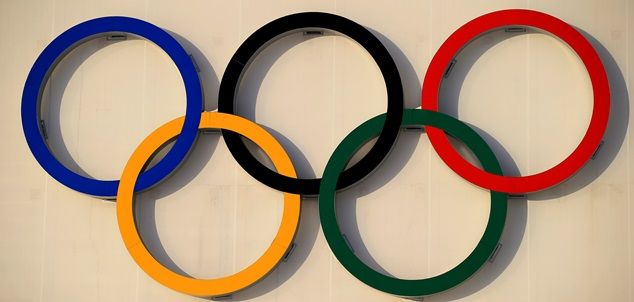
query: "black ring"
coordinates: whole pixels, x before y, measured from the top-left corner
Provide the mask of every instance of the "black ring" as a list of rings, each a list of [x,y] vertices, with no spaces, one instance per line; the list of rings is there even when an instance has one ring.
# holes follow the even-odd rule
[[[274,40],[303,29],[319,28],[335,31],[352,39],[361,45],[372,57],[380,69],[386,85],[388,103],[385,122],[382,130],[375,144],[361,160],[342,173],[337,184],[337,189],[345,188],[357,182],[367,176],[380,164],[390,151],[398,135],[403,112],[403,90],[400,75],[392,57],[384,46],[372,33],[362,26],[346,18],[332,14],[316,12],[306,12],[284,16],[265,25],[253,33],[245,40],[232,57],[223,75],[219,90],[218,111],[230,114],[235,114],[235,99],[242,76],[252,60],[262,49]],[[237,162],[253,177],[262,183],[272,188],[285,192],[309,195],[318,195],[321,179],[302,179],[292,178],[279,174],[265,166],[256,159],[247,148],[239,134],[223,129],[222,135],[231,153]]]

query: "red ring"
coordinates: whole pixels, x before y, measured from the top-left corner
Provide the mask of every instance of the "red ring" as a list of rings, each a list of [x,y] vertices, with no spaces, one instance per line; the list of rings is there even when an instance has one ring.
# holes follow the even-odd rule
[[[593,111],[588,128],[581,142],[567,158],[555,166],[545,171],[527,176],[513,177],[492,174],[482,170],[468,162],[455,150],[442,130],[426,126],[425,129],[434,148],[445,163],[455,172],[465,179],[483,188],[499,192],[514,193],[527,193],[545,189],[564,181],[578,171],[591,157],[600,143],[607,126],[610,108],[610,90],[604,66],[594,48],[580,33],[567,23],[547,14],[531,10],[511,9],[485,14],[467,23],[454,32],[441,46],[431,61],[424,80],[421,99],[422,109],[438,111],[438,98],[441,81],[447,67],[462,47],[478,36],[488,31],[502,27],[522,25],[537,28],[550,33],[569,45],[581,59],[588,72],[593,87]]]

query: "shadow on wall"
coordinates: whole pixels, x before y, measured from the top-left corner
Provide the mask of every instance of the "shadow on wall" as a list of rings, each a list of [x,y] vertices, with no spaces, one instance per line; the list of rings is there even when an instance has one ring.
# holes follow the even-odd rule
[[[288,35],[277,40],[267,46],[255,57],[252,59],[242,77],[236,95],[234,106],[236,114],[254,121],[256,120],[256,99],[260,93],[261,85],[275,62],[293,47],[308,40],[315,39],[315,35],[305,35],[298,33]],[[266,126],[261,125],[268,131],[279,141],[289,155],[292,160],[299,178],[312,178],[316,177],[315,172],[304,154],[292,141],[276,130]],[[252,144],[248,144],[249,149],[256,158],[272,169],[272,165],[268,161]]]
[[[564,183],[552,189],[529,195],[530,199],[543,200],[555,198],[569,194],[589,184],[608,167],[618,152],[624,140],[629,116],[628,94],[622,74],[614,60],[603,46],[589,35],[585,34],[598,52],[606,67],[612,90],[612,109],[604,146],[597,159],[590,162],[576,175]],[[398,148],[394,149],[373,176],[363,181],[363,188],[357,196],[349,194],[339,199],[337,210],[342,232],[346,234],[359,258],[377,271],[390,275],[385,269],[380,266],[364,246],[357,221],[357,198],[375,191],[382,187],[401,171],[412,155],[421,137],[417,135],[402,135],[398,140]],[[192,153],[188,160],[196,162],[195,168],[181,169],[170,178],[153,197],[136,204],[137,223],[145,244],[154,257],[167,267],[183,275],[188,275],[173,262],[161,244],[156,225],[156,199],[172,194],[194,179],[209,161],[217,145],[219,137],[206,136],[194,146],[198,151]],[[482,289],[495,280],[511,262],[518,250],[525,232],[527,217],[527,199],[512,199],[509,203],[506,226],[501,239],[502,248],[493,262],[485,264],[473,277],[453,289],[425,298],[430,301],[448,301],[468,296]],[[314,245],[320,228],[316,198],[304,198],[299,229],[295,241],[296,247],[291,257],[258,283],[232,296],[233,300],[241,301],[254,298],[274,290],[293,276],[306,260]],[[101,42],[91,42],[78,48],[59,64],[50,81],[47,100],[48,114],[49,145],[63,164],[84,176],[88,176],[72,159],[62,139],[59,120],[61,99],[65,88],[72,75],[89,56],[108,44]],[[260,54],[249,69],[241,86],[237,110],[242,116],[252,120],[255,116],[255,102],[263,81],[271,67],[286,51],[309,38],[302,35],[291,35],[268,46],[265,52]],[[450,81],[443,85],[441,111],[457,117],[458,94],[468,72],[482,54],[495,45],[516,34],[506,33],[499,35],[494,33],[489,37],[493,42],[472,44],[461,53],[459,63],[452,72]],[[415,71],[406,57],[392,41],[377,32],[373,32],[390,52],[398,66],[404,84],[405,106],[411,108],[419,107],[421,86]],[[194,45],[175,33],[170,33],[192,54],[201,70],[200,76],[205,95],[205,110],[214,110],[217,106],[218,81],[210,64]],[[286,149],[293,161],[300,177],[309,178],[315,177],[315,173],[305,156],[291,141],[272,129],[268,129]],[[487,141],[497,156],[505,174],[519,176],[519,170],[509,154],[495,139],[480,129],[473,127]]]
[[[528,200],[549,200],[559,198],[575,192],[590,184],[604,172],[617,155],[625,139],[629,118],[629,98],[624,78],[617,64],[614,59],[601,43],[588,34],[577,28],[593,46],[599,55],[604,65],[610,85],[611,93],[611,108],[608,126],[603,138],[604,142],[595,159],[591,160],[573,176],[557,186],[538,192],[528,194]],[[458,118],[458,101],[461,88],[469,71],[479,57],[496,44],[518,35],[539,33],[539,31],[529,29],[526,33],[510,33],[502,31],[497,31],[489,33],[486,41],[477,41],[467,46],[467,51],[462,51],[459,55],[458,63],[453,68],[450,78],[444,81],[441,87],[440,95],[442,99],[440,103],[440,111]],[[492,137],[476,126],[469,124],[472,128],[482,136],[493,149],[501,163],[505,174],[519,176],[519,171],[513,172],[509,164],[513,161],[506,151],[502,151],[503,147]]]
[[[618,152],[624,140],[629,116],[628,95],[623,77],[616,63],[605,48],[594,39],[586,34],[604,62],[612,90],[612,108],[609,125],[605,135],[606,143],[597,159],[590,162],[577,174],[564,183],[552,189],[528,195],[530,199],[543,200],[557,198],[574,192],[594,181],[610,164]],[[345,233],[359,258],[374,269],[386,275],[391,275],[370,254],[363,243],[357,222],[357,198],[371,193],[382,187],[401,171],[413,153],[421,136],[400,135],[397,147],[390,154],[390,158],[377,169],[376,174],[363,181],[363,188],[357,196],[347,194],[338,200],[337,213],[341,223],[341,231]],[[516,255],[525,233],[527,218],[527,198],[516,198],[509,202],[506,227],[500,241],[502,247],[494,259],[485,265],[471,278],[452,289],[425,298],[429,301],[448,301],[463,298],[479,291],[494,281],[508,266]],[[296,240],[297,248],[287,262],[282,262],[274,272],[253,286],[232,296],[232,300],[242,301],[254,298],[276,289],[293,275],[306,259],[314,245],[319,228],[318,211],[315,198],[305,198],[303,206],[303,212]],[[297,35],[279,41],[269,46],[265,53],[259,56],[248,72],[248,78],[241,87],[241,96],[237,112],[248,118],[254,119],[255,113],[255,103],[261,84],[267,73],[278,58],[292,47],[308,38]],[[458,94],[468,72],[478,59],[493,46],[518,34],[501,32],[490,34],[486,43],[474,44],[461,52],[459,64],[452,70],[451,81],[443,85],[443,95],[448,97],[441,102],[441,111],[457,117]],[[414,108],[419,106],[421,86],[414,70],[407,58],[393,42],[379,33],[372,31],[391,53],[401,73],[404,85],[405,107]],[[482,130],[471,125],[489,144],[498,158],[505,174],[512,175],[519,175],[520,171],[510,155],[499,142]],[[272,129],[269,129],[288,151],[297,167],[299,175],[303,177],[314,177],[315,174],[307,160],[300,150],[282,135]]]
[[[364,179],[359,195],[349,194],[342,194],[337,205],[337,213],[342,233],[345,233],[359,258],[375,270],[387,275],[392,275],[378,264],[365,247],[359,231],[356,214],[357,198],[371,193],[382,187],[397,175],[410,159],[420,139],[420,135],[401,135],[398,140],[398,148],[393,149],[388,158],[372,176]],[[494,262],[487,264],[472,278],[455,288],[443,293],[429,297],[435,300],[449,300],[468,296],[487,286],[500,275],[512,260],[520,245],[525,231],[527,216],[527,203],[525,199],[513,199],[508,209],[506,227],[501,239],[503,247],[497,255]],[[241,87],[242,97],[239,102],[237,112],[248,118],[253,119],[255,115],[255,100],[264,77],[278,58],[289,49],[305,39],[300,37],[289,37],[275,43],[259,56],[248,72],[249,80]],[[377,32],[373,32],[389,51],[398,67],[404,84],[405,108],[417,108],[420,104],[421,86],[415,71],[408,59],[393,42]],[[304,199],[302,218],[296,241],[297,249],[290,258],[294,266],[302,264],[314,243],[315,237],[311,235],[319,230],[318,212],[313,199]],[[232,296],[232,300],[245,300],[253,298],[275,289],[293,275],[294,270],[289,271],[286,263],[282,263],[272,275],[251,287]],[[501,162],[507,173],[518,174],[519,170],[503,147],[489,136],[485,136],[497,156],[502,158]],[[314,172],[305,158],[295,146],[288,149],[294,162],[299,158],[298,170],[302,177],[314,177]],[[466,65],[474,64],[476,59],[489,48],[475,50],[472,61]],[[277,132],[272,131],[285,147],[289,147],[290,142]],[[304,228],[310,228],[311,238],[305,238]],[[371,142],[362,148],[366,151]],[[469,71],[465,68],[464,73]],[[297,255],[300,259],[296,260]]]
[[[611,92],[611,106],[610,119],[604,138],[604,144],[596,158],[590,161],[577,173],[564,182],[552,188],[539,192],[528,194],[527,198],[510,200],[507,219],[507,225],[500,241],[503,247],[495,259],[494,263],[486,265],[470,279],[450,290],[426,298],[426,301],[450,301],[468,296],[483,288],[493,281],[508,265],[519,248],[525,230],[527,215],[527,200],[552,200],[575,192],[590,184],[604,172],[617,155],[625,139],[629,118],[629,98],[625,82],[622,74],[614,59],[601,43],[588,34],[581,30],[577,29],[589,40],[599,55],[605,67],[610,84]],[[476,61],[489,49],[495,45],[518,34],[499,31],[488,34],[486,43],[477,43],[471,44],[460,53],[458,63],[454,68],[448,81],[444,81],[441,91],[440,111],[458,117],[458,102],[460,90],[469,71]],[[520,175],[519,170],[511,157],[501,144],[477,126],[469,125],[480,134],[491,147],[501,163],[504,173],[510,175]],[[527,34],[536,32],[528,29]]]
[[[61,107],[64,93],[72,77],[89,57],[100,50],[118,43],[126,43],[121,40],[106,40],[103,36],[82,43],[66,55],[55,67],[44,90],[41,103],[40,118],[46,121],[46,127],[48,138],[46,142],[49,148],[60,162],[73,171],[85,177],[92,177],[74,161],[62,136],[61,123]],[[200,69],[199,75],[204,93],[204,109],[213,110],[217,108],[217,95],[219,83],[211,65],[201,51],[191,43],[175,33],[169,32],[191,55]],[[154,159],[159,159],[168,151],[170,146],[162,148]],[[127,40],[138,40],[139,38],[133,35],[128,35]]]
[[[389,276],[393,276],[377,263],[366,248],[361,237],[357,220],[357,198],[371,193],[382,187],[400,172],[412,155],[422,136],[406,134],[400,136],[397,142],[398,146],[393,149],[389,156],[371,177],[366,178],[363,182],[363,188],[357,196],[350,194],[342,194],[337,205],[337,214],[340,224],[342,233],[345,233],[354,249],[356,255],[365,263],[377,271]],[[484,288],[499,276],[512,261],[521,243],[526,226],[527,216],[527,202],[525,198],[518,198],[509,202],[506,225],[500,241],[502,247],[492,262],[486,264],[471,278],[459,285],[445,292],[426,297],[425,301],[446,301],[453,300],[468,296]],[[379,33],[373,31],[390,52],[399,68],[404,85],[405,107],[410,108],[420,107],[421,85],[414,69],[408,59],[393,42]],[[487,141],[498,158],[505,174],[519,174],[519,170],[506,150],[496,141],[491,137],[479,131],[480,135]],[[494,45],[486,46],[467,48],[462,55],[471,58],[467,60],[461,59],[462,69],[454,69],[452,76],[464,79],[470,68],[481,55]],[[501,35],[495,44],[505,40]],[[459,90],[460,87],[451,87],[452,91]],[[457,149],[466,149],[460,145]],[[457,116],[449,111],[442,111]]]
[[[233,294],[231,301],[243,301],[256,298],[274,290],[291,278],[299,269],[307,259],[316,242],[320,227],[317,203],[317,198],[303,196],[300,221],[294,242],[296,246],[289,257],[284,261],[280,262],[276,268],[269,275],[250,287]],[[235,107],[237,114],[250,120],[255,120],[256,102],[263,82],[272,67],[279,58],[293,47],[308,40],[316,38],[315,36],[298,33],[288,35],[279,39],[268,45],[253,59],[243,75],[236,94]],[[269,127],[261,125],[278,140],[291,158],[299,178],[315,178],[316,174],[306,157],[296,145],[281,133]],[[250,141],[243,139],[251,153],[263,164],[272,169],[272,164],[264,154]]]
[[[89,57],[100,50],[116,43],[125,43],[125,41],[117,40],[110,40],[100,37],[83,43],[67,54],[55,68],[43,93],[40,116],[46,121],[48,136],[47,144],[58,160],[64,165],[73,171],[86,177],[92,177],[73,160],[63,139],[60,126],[61,108],[64,92],[72,76]],[[155,201],[148,200],[135,205],[137,223],[142,222],[138,227],[144,242],[154,257],[174,271],[184,274],[166,253],[159,240],[155,222]],[[218,137],[206,137],[201,141],[197,141],[192,149],[201,149],[192,160],[198,163],[187,169],[180,169],[176,175],[154,195],[157,199],[172,194],[195,178],[210,159],[218,142]],[[205,93],[205,108],[209,110],[217,107],[216,97],[219,85],[213,69],[202,53],[192,44],[180,36],[170,32],[193,57],[201,70],[200,77],[202,86]],[[167,144],[158,151],[146,169],[154,165],[170,148],[172,144]],[[132,35],[128,35],[128,40],[139,39]]]
[[[135,217],[139,233],[145,246],[155,259],[171,270],[185,276],[190,276],[180,268],[167,253],[160,240],[156,223],[156,200],[168,196],[176,192],[193,180],[202,170],[210,160],[218,143],[219,137],[212,135],[199,135],[185,161],[197,163],[193,165],[187,165],[187,169],[182,169],[182,165],[166,179],[150,189],[143,199],[135,198],[134,205]],[[198,74],[203,89],[204,105],[204,110],[213,110],[217,108],[217,94],[219,82],[211,65],[204,54],[192,43],[176,33],[168,31],[171,36],[175,38],[192,57],[199,70]],[[174,142],[169,142],[158,150],[152,157],[145,170],[151,167],[163,157],[169,150]]]
[[[370,28],[366,28],[375,36],[376,36],[388,51],[393,59],[398,69],[403,87],[404,103],[404,108],[414,109],[421,106],[421,83],[419,80],[419,76],[407,57],[395,43],[379,32]]]
[[[217,109],[218,105],[218,101],[217,99],[219,87],[219,80],[213,68],[205,55],[200,51],[198,47],[185,38],[174,32],[166,30],[171,36],[175,38],[192,57],[198,69],[198,75],[203,89],[204,103],[204,111],[213,111]]]
[[[628,128],[630,107],[629,102],[629,95],[624,77],[616,61],[605,47],[596,39],[581,29],[576,28],[592,45],[598,54],[603,63],[609,81],[611,96],[611,104],[609,120],[607,128],[603,138],[603,144],[598,151],[594,159],[589,161],[582,169],[573,176],[564,182],[550,189],[528,195],[530,200],[549,200],[570,194],[581,189],[596,180],[609,166],[614,160],[624,143]]]
[[[320,224],[316,197],[302,198],[303,205],[299,229],[295,240],[296,248],[292,255],[286,262],[282,262],[279,266],[271,275],[249,288],[233,294],[232,300],[239,301],[249,300],[273,290],[285,282],[293,275],[306,259],[315,243]],[[254,60],[246,72],[240,86],[236,108],[238,114],[248,119],[255,120],[256,101],[262,83],[275,62],[285,53],[293,47],[313,37],[300,34],[291,34],[267,46]],[[399,138],[399,147],[391,151],[389,164],[381,164],[379,175],[372,177],[373,181],[363,181],[364,192],[370,193],[382,187],[401,171],[413,153],[417,143],[420,137],[408,136]],[[420,85],[414,69],[405,56],[395,44],[375,31],[371,31],[385,46],[393,57],[400,72],[404,85],[405,107],[412,108],[419,106],[420,100]],[[340,202],[338,208],[338,217],[347,224],[341,226],[341,231],[347,235],[361,259],[380,271],[385,272],[369,254],[363,246],[356,222],[356,199]],[[316,175],[309,162],[299,148],[276,130],[263,126],[277,138],[287,151],[292,159],[300,178],[314,178]],[[353,160],[363,156],[375,141],[370,141],[358,151]],[[262,162],[266,164],[266,160],[251,147],[251,152]],[[401,74],[406,70],[406,78]],[[325,35],[333,35],[326,31]]]
[[[98,38],[83,43],[67,54],[57,65],[51,74],[43,92],[40,107],[40,119],[44,120],[46,124],[46,130],[48,138],[46,141],[48,147],[58,160],[65,166],[76,173],[85,177],[92,177],[76,163],[72,157],[62,136],[61,125],[61,106],[64,93],[73,75],[88,58],[99,50],[114,44],[122,42],[118,40],[108,41],[104,38]]]

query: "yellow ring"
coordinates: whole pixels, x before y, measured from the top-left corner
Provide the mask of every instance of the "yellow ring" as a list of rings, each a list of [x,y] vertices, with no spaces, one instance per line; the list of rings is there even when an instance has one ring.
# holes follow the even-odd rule
[[[298,225],[300,214],[300,196],[296,194],[284,193],[284,208],[280,227],[273,241],[264,254],[253,263],[243,270],[229,276],[215,279],[197,279],[181,275],[170,270],[157,261],[146,248],[141,239],[137,229],[134,217],[134,188],[139,174],[151,156],[165,143],[179,134],[183,125],[184,117],[180,117],[165,124],[148,136],[136,149],[125,166],[118,189],[116,206],[119,229],[123,240],[128,251],[137,264],[151,277],[165,286],[184,293],[201,297],[209,297],[227,295],[245,288],[258,281],[272,271],[283,257],[292,243]],[[275,138],[258,125],[248,120],[235,115],[213,112],[202,112],[199,129],[210,128],[217,128],[226,129],[240,134],[251,140],[261,148],[271,160],[279,173],[291,177],[297,177],[291,161],[283,148]]]

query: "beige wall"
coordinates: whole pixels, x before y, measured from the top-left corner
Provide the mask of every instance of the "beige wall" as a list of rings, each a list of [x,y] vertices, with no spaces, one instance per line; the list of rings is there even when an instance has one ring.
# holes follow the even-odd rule
[[[34,59],[53,38],[72,25],[98,16],[125,15],[144,19],[174,33],[200,64],[207,110],[215,110],[219,80],[231,55],[248,35],[270,20],[298,11],[330,11],[356,21],[375,32],[395,58],[404,82],[406,108],[418,107],[422,79],[432,55],[450,33],[473,17],[502,8],[529,8],[555,15],[590,35],[607,68],[613,91],[613,111],[604,147],[596,159],[565,184],[522,200],[512,200],[500,254],[464,284],[425,301],[634,301],[634,229],[632,137],[627,129],[633,116],[626,87],[633,87],[634,2],[630,0],[390,1],[260,1],[0,0],[0,132],[4,145],[0,153],[0,301],[203,301],[165,288],[140,270],[125,250],[116,225],[115,204],[71,191],[47,175],[30,154],[21,130],[20,101],[24,81]],[[552,37],[537,33],[518,35],[499,33],[481,38],[465,50],[443,90],[443,110],[481,129],[510,174],[536,173],[557,163],[576,146],[584,132],[592,109],[591,89],[584,68],[574,54]],[[424,134],[403,132],[389,158],[374,175],[338,196],[340,225],[363,260],[400,278],[424,278],[449,270],[469,253],[482,234],[488,213],[488,193],[463,180],[448,169],[431,148]],[[100,39],[76,50],[56,69],[46,95],[51,104],[45,115],[52,147],[63,162],[98,178],[118,178],[131,151],[152,129],[184,113],[184,91],[178,74],[168,57],[154,45],[137,39],[113,44]],[[385,111],[385,91],[378,69],[364,50],[346,38],[331,36],[308,39],[298,34],[279,41],[262,53],[245,78],[240,95],[239,112],[271,129],[293,158],[301,177],[319,176],[336,144],[352,129],[369,118]],[[144,239],[163,262],[196,277],[222,276],[242,269],[263,252],[275,233],[281,212],[281,194],[253,180],[238,166],[217,133],[202,136],[188,160],[172,178],[140,196],[137,210]],[[240,301],[400,301],[358,281],[335,260],[321,232],[315,198],[305,198],[296,249],[291,258],[260,283],[232,297]]]

